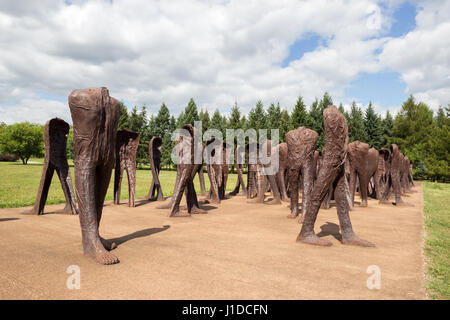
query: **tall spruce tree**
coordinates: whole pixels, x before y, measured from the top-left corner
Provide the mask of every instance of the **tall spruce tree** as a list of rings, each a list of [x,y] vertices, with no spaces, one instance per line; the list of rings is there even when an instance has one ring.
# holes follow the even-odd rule
[[[211,120],[207,108],[205,111],[201,110],[199,115],[199,119],[202,123],[202,134],[211,127]]]
[[[367,134],[365,129],[364,118],[362,110],[356,104],[354,100],[350,110],[348,127],[349,133],[349,142],[352,142],[358,140],[362,142],[367,142]]]
[[[194,125],[194,122],[199,120],[199,117],[197,107],[193,98],[191,98],[188,103],[184,111],[184,116],[183,121],[184,119],[184,124],[189,124]]]
[[[120,130],[128,128],[129,124],[129,119],[128,112],[127,108],[121,100],[120,103],[120,114],[119,119],[118,130]]]
[[[292,113],[290,117],[290,128],[293,129],[297,129],[298,127],[305,126],[307,127],[311,125],[311,120],[309,119],[309,115],[304,104],[302,96],[299,96],[297,100],[296,104],[293,109]]]
[[[377,149],[381,149],[384,141],[383,136],[383,126],[382,121],[379,115],[375,111],[373,107],[371,101],[365,111],[365,116],[364,120],[365,130],[367,134],[367,142],[371,148],[373,147]]]
[[[291,128],[291,119],[289,113],[286,109],[283,109],[281,112],[281,118],[279,130],[279,135],[280,143],[286,141],[285,138],[286,134]]]
[[[260,100],[256,103],[255,107],[251,109],[248,115],[248,129],[252,129],[256,130],[258,141],[258,142],[262,143],[264,141],[259,141],[259,129],[266,129],[267,127],[267,116],[263,105],[261,101]]]
[[[271,129],[277,129],[279,130],[281,119],[281,108],[278,102],[276,106],[272,103],[269,107],[267,111],[267,125],[268,135],[269,139],[272,139]]]

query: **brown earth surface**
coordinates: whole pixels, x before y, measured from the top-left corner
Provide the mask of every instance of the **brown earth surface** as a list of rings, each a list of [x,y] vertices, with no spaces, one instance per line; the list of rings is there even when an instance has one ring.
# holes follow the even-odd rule
[[[154,208],[158,203],[137,202],[137,208],[129,208],[123,199],[121,205],[106,204],[101,225],[101,235],[107,239],[114,239],[120,245],[113,252],[120,258],[120,264],[110,266],[99,265],[82,254],[80,225],[77,216],[54,214],[31,216],[19,214],[24,208],[0,209],[0,299],[423,299],[427,297],[424,286],[423,229],[423,199],[422,186],[416,185],[415,192],[403,198],[415,207],[397,207],[390,205],[379,205],[377,200],[370,200],[367,209],[356,205],[350,216],[357,235],[376,244],[376,248],[365,248],[342,245],[339,241],[338,219],[335,208],[320,211],[316,223],[316,233],[333,242],[332,247],[318,247],[294,242],[301,226],[296,220],[286,219],[289,211],[286,203],[274,206],[247,203],[244,197],[238,196],[225,200],[219,205],[205,204],[208,214],[181,218],[167,218],[168,211]],[[381,290],[368,290],[366,283],[368,278],[367,267],[377,265],[381,271]],[[81,274],[81,289],[69,290],[66,284],[69,275],[66,271],[70,265],[79,265]],[[46,214],[61,209],[64,205],[52,205],[45,208]]]

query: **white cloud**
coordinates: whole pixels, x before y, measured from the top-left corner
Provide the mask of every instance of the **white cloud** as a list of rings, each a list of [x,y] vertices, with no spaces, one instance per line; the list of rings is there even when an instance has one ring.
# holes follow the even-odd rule
[[[435,17],[426,6],[418,15],[418,30],[401,39],[381,38],[392,22],[390,16],[373,0],[333,1],[299,1],[295,0],[267,1],[139,1],[135,0],[95,1],[73,1],[69,7],[63,1],[15,2],[0,0],[0,121],[12,122],[35,119],[50,119],[52,109],[61,116],[69,114],[66,103],[44,99],[39,93],[65,97],[74,89],[95,86],[107,86],[114,97],[136,104],[145,104],[154,113],[164,100],[172,112],[178,113],[187,103],[190,97],[194,97],[199,107],[227,112],[236,100],[245,113],[260,99],[266,104],[279,100],[282,106],[291,109],[298,95],[302,94],[308,104],[327,89],[336,101],[348,102],[343,90],[362,72],[376,72],[386,67],[401,72],[411,92],[441,103],[447,98],[444,89],[450,87],[446,82],[437,82],[435,76],[445,72],[449,60],[444,49],[448,49],[448,42],[434,41],[447,30],[448,16]],[[289,53],[289,47],[294,41],[309,33],[316,33],[326,41],[327,46],[321,46],[281,69],[281,62]],[[410,50],[403,49],[418,39],[428,47],[416,46]],[[425,80],[420,80],[421,72],[433,68],[432,74],[425,74]],[[384,48],[381,60],[375,52]],[[427,62],[423,66],[416,63],[423,61]]]

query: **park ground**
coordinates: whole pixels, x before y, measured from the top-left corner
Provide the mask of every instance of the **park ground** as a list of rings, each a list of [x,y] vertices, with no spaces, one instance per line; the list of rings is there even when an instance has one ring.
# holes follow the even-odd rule
[[[239,196],[225,200],[219,205],[204,204],[209,213],[185,218],[167,218],[167,210],[155,209],[158,203],[137,200],[137,208],[129,208],[124,199],[121,205],[113,205],[111,200],[106,202],[101,228],[102,235],[108,239],[113,239],[120,245],[113,251],[122,262],[112,266],[100,266],[82,255],[78,216],[52,214],[63,206],[61,204],[47,205],[43,216],[20,215],[23,207],[33,205],[42,169],[42,164],[0,163],[0,234],[3,249],[0,252],[0,299],[110,299],[353,299],[449,299],[449,185],[426,182],[415,186],[415,192],[404,198],[415,207],[400,207],[379,205],[376,200],[370,200],[368,208],[357,207],[351,213],[353,226],[359,236],[375,243],[376,248],[362,248],[343,245],[338,241],[340,237],[336,209],[321,210],[316,223],[316,233],[334,243],[330,248],[315,247],[294,242],[301,225],[294,220],[287,219],[288,209],[287,204],[272,206],[247,203],[245,197]],[[68,290],[66,284],[69,274],[65,272],[70,265],[79,265],[81,273],[81,290]],[[137,170],[137,196],[142,198],[147,193],[151,178],[150,170]],[[367,279],[371,276],[367,271],[368,266],[378,266],[381,272],[381,289],[367,289]],[[58,180],[54,179],[49,196],[49,203],[62,203],[64,199]],[[173,189],[174,171],[163,171],[161,175],[163,189],[168,196]],[[236,176],[231,174],[228,187],[234,187]],[[126,182],[122,188],[122,198],[127,199]],[[111,187],[107,199],[112,199]]]

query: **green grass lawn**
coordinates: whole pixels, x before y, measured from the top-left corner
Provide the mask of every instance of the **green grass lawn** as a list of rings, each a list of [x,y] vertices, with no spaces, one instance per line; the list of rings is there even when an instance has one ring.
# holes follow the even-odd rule
[[[31,159],[28,164],[24,165],[20,162],[0,162],[0,208],[21,207],[34,205],[42,173],[43,159]],[[147,169],[143,170],[137,170],[136,198],[143,197],[148,193],[152,179],[151,170]],[[63,203],[66,201],[59,181],[55,171],[46,204],[56,204]],[[160,179],[164,195],[169,196],[172,194],[176,176],[176,171],[161,171],[160,175]],[[128,188],[126,174],[124,174],[121,191],[121,199],[126,202],[128,198]],[[233,190],[237,178],[237,174],[229,174],[227,190]],[[113,195],[114,169],[106,198],[106,200],[113,200]],[[201,192],[198,178],[196,175],[194,182],[197,192]],[[205,171],[205,182],[207,191],[209,191],[209,180]],[[71,168],[70,168],[72,180],[74,180],[74,169],[70,162]]]
[[[426,237],[425,252],[427,259],[427,288],[432,299],[450,299],[450,184],[425,182],[423,184],[424,193],[425,217],[425,231]]]

